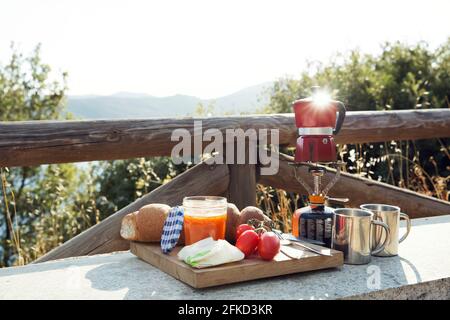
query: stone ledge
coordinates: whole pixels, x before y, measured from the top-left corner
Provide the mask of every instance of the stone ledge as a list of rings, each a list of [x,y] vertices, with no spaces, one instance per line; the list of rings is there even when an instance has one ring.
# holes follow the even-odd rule
[[[450,230],[450,215],[413,220],[413,227],[409,236],[400,246],[400,255],[392,258],[382,258],[374,257],[370,265],[352,266],[346,265],[341,268],[284,276],[204,289],[194,289],[138,259],[128,252],[124,252],[59,260],[20,267],[0,269],[0,299],[194,299],[450,299]],[[378,267],[380,278],[379,287],[370,289],[367,285],[368,277]]]
[[[450,278],[436,280],[420,283],[376,291],[371,292],[359,295],[341,298],[343,300],[450,300]]]

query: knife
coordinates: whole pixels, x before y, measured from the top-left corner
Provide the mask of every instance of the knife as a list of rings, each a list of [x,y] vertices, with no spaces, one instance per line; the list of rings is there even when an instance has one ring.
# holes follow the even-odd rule
[[[285,240],[290,241],[291,243],[299,246],[312,252],[316,253],[320,255],[328,256],[332,256],[331,251],[330,249],[326,248],[313,244],[307,242],[299,239],[290,234],[282,233],[276,229],[276,233],[278,233],[284,241]]]
[[[314,245],[309,243],[306,244],[300,240],[296,240],[294,241],[292,240],[287,240],[289,241],[293,244],[301,247],[318,254],[321,255],[328,256],[332,256],[331,251],[330,249],[326,249],[319,246]]]
[[[282,232],[277,230],[282,236],[284,239],[292,241],[302,241],[303,243],[316,245],[321,246],[325,246],[325,243],[321,241],[302,237],[296,237],[292,234],[288,233],[280,233]]]

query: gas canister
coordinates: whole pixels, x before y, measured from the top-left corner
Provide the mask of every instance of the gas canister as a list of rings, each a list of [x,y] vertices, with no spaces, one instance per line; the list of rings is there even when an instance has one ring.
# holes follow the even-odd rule
[[[325,205],[325,197],[314,195],[310,195],[308,199],[309,201],[309,205],[298,209],[294,212],[292,222],[292,232],[294,236],[316,241],[327,247],[331,248],[333,236],[332,233],[334,221],[334,209]]]

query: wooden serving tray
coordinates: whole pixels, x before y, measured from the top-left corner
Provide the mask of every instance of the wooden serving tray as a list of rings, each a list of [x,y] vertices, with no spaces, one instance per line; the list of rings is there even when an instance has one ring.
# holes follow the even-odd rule
[[[301,256],[300,260],[290,258],[281,252],[271,261],[265,261],[256,257],[252,258],[248,258],[241,261],[208,268],[200,269],[193,268],[178,259],[177,254],[181,247],[177,247],[169,254],[163,254],[160,247],[159,243],[147,243],[131,242],[130,249],[133,254],[145,261],[177,279],[195,288],[203,288],[252,280],[321,269],[339,267],[343,265],[343,255],[341,251],[331,250],[332,256],[322,256],[293,245],[282,247],[287,251],[290,256]]]

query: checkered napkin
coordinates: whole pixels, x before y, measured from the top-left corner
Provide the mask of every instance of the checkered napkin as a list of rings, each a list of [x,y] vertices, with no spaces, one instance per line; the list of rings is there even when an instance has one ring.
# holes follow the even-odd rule
[[[183,225],[184,219],[184,212],[183,207],[178,206],[171,208],[171,209],[165,221],[161,238],[161,248],[163,253],[169,253],[176,245],[181,233]]]

